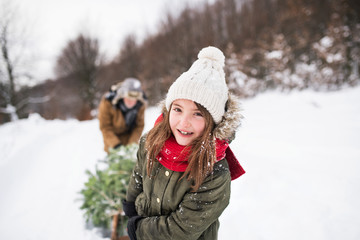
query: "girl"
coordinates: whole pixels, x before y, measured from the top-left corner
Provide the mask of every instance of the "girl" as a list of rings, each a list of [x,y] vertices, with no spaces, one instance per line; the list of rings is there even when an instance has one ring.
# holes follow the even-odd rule
[[[208,47],[201,50],[198,57],[189,70],[181,75],[169,89],[165,102],[162,115],[158,119],[154,127],[146,135],[141,138],[137,157],[138,161],[134,169],[127,193],[126,201],[122,201],[125,214],[129,216],[128,231],[130,239],[156,239],[163,240],[177,239],[181,240],[188,239],[217,239],[219,224],[218,218],[228,205],[230,196],[230,181],[242,175],[244,171],[238,162],[228,146],[240,124],[239,104],[235,97],[228,93],[223,69],[225,58],[222,52],[214,47]]]

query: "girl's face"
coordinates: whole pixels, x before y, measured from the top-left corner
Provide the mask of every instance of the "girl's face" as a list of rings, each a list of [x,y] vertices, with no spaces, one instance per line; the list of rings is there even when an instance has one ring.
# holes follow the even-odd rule
[[[178,144],[185,146],[191,144],[193,140],[200,136],[204,132],[205,126],[205,119],[200,111],[194,102],[190,100],[182,99],[178,99],[173,102],[170,110],[169,121],[171,130]]]

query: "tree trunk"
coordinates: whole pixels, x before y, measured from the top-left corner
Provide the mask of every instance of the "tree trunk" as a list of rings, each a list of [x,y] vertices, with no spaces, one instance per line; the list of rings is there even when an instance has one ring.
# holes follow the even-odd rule
[[[111,240],[116,240],[118,239],[117,234],[117,228],[119,215],[117,214],[113,216],[112,223],[112,227]]]
[[[122,236],[118,237],[117,229],[119,222],[119,214],[117,214],[113,216],[112,223],[112,227],[111,240],[129,240],[131,239],[127,236]]]
[[[122,236],[117,239],[118,240],[129,240],[131,239],[127,236]]]

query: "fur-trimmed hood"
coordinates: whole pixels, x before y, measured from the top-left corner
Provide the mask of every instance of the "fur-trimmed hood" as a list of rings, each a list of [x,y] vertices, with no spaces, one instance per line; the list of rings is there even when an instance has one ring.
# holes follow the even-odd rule
[[[225,114],[224,114],[220,123],[216,125],[213,132],[215,137],[221,140],[227,140],[232,141],[235,137],[235,133],[240,126],[241,124],[241,120],[243,117],[241,113],[240,101],[238,97],[230,93],[229,93],[225,108]],[[158,104],[162,107],[162,113],[166,113],[167,111],[165,103],[165,99]]]
[[[215,129],[214,130],[214,136],[219,139],[224,140],[228,140],[232,141],[235,137],[235,133],[240,126],[241,124],[241,120],[243,117],[241,113],[240,101],[239,98],[234,95],[230,93],[229,92],[228,99],[225,109],[225,113],[220,123],[216,125]]]

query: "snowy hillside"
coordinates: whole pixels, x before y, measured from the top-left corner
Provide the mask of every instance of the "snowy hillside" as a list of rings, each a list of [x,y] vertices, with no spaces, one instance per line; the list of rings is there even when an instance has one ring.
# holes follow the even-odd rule
[[[275,92],[262,94],[255,98],[243,102],[245,119],[236,139],[231,145],[247,173],[232,183],[232,193],[230,205],[221,217],[221,221],[219,239],[270,240],[336,240],[340,239],[353,240],[360,239],[360,148],[360,87],[329,93],[316,93],[309,91],[282,94]],[[85,174],[86,169],[93,170],[98,160],[104,158],[102,139],[97,120],[81,122],[74,120],[63,121],[59,120],[47,121],[35,114],[28,119],[6,124],[0,126],[0,239],[9,240],[61,240],[66,239],[89,240],[98,240],[102,238],[93,231],[87,230],[80,209],[79,192],[87,178]],[[146,111],[146,131],[150,128],[159,113],[159,109],[151,108]]]

